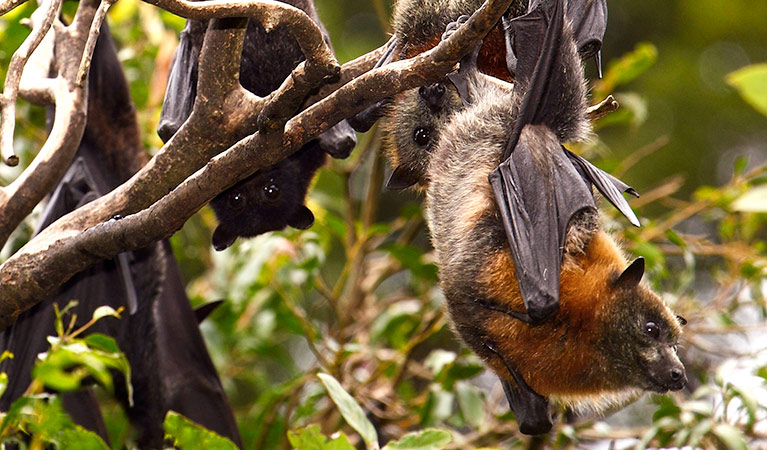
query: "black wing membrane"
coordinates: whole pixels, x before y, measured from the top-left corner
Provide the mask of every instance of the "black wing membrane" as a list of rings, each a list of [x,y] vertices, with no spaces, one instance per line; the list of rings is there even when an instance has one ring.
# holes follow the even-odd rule
[[[198,62],[204,38],[207,22],[189,20],[179,36],[179,43],[171,63],[171,69],[162,108],[160,120],[158,126],[158,136],[166,143],[179,129],[191,114],[196,94],[198,67]]]
[[[565,45],[572,45],[564,34],[565,10],[561,0],[540,1],[532,3],[530,13],[509,21],[506,31],[513,36],[517,47],[515,89],[524,94],[518,118],[515,122],[500,165],[489,176],[514,258],[519,286],[527,313],[511,314],[529,323],[542,323],[558,310],[560,270],[568,224],[575,213],[585,208],[596,208],[591,189],[591,183],[636,226],[640,224],[621,192],[636,193],[632,188],[597,168],[581,157],[564,149],[554,137],[553,131],[561,128],[568,97],[571,83],[579,81],[567,76],[571,66],[579,62],[567,58]],[[580,8],[575,24],[581,27],[574,37],[585,42],[604,32],[604,1],[569,1],[568,12]]]
[[[527,14],[511,22],[518,48],[516,88],[525,92],[520,111],[499,167],[492,172],[489,177],[514,258],[518,281],[526,311],[515,316],[529,323],[541,323],[553,315],[559,307],[559,291],[560,269],[567,226],[573,214],[581,209],[595,206],[591,193],[556,141],[552,141],[553,133],[544,131],[554,125],[547,122],[547,109],[557,107],[562,81],[562,51],[564,13],[561,0],[539,4]]]
[[[582,59],[586,60],[592,57],[595,59],[600,79],[602,75],[601,58],[601,53],[602,41],[605,33],[607,22],[607,4],[606,0],[568,0],[567,16],[572,24],[576,43]]]
[[[601,61],[600,52],[607,24],[607,0],[568,0],[565,14],[572,27],[575,42],[580,55],[583,60],[595,57],[601,78]],[[549,0],[534,0],[530,3],[529,10],[532,11]]]
[[[635,189],[613,176],[600,169],[584,158],[562,147],[567,156],[581,175],[585,182],[593,184],[602,195],[617,209],[627,218],[632,225],[639,227],[640,223],[637,217],[622,195],[625,192],[639,198],[639,195]]]
[[[585,208],[596,208],[591,192],[551,134],[544,140],[534,134],[536,129],[527,127],[518,141],[513,153],[489,176],[515,262],[518,283],[527,313],[509,313],[521,320],[531,323],[541,323],[555,313],[559,305],[560,268],[568,222],[575,213]]]

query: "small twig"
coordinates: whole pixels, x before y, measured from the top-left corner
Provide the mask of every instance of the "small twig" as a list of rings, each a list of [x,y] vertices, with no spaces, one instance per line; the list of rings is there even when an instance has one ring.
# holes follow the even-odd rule
[[[587,109],[587,115],[589,120],[593,121],[605,116],[615,111],[619,108],[619,104],[612,95],[608,95],[604,100],[597,104],[592,106]]]
[[[88,37],[79,67],[76,80],[76,86],[82,86],[83,80],[89,72],[93,54],[99,34],[101,26],[106,16],[108,10],[116,0],[101,0],[90,27]]]
[[[622,160],[618,167],[613,173],[615,176],[619,177],[626,173],[633,166],[644,158],[652,154],[667,145],[669,141],[668,136],[661,136],[654,141],[632,152]]]
[[[7,13],[26,2],[28,0],[4,0],[0,5],[0,16],[1,16]]]
[[[0,153],[5,164],[15,167],[20,161],[13,148],[13,138],[15,126],[15,110],[20,80],[24,67],[34,51],[48,32],[59,13],[62,0],[43,0],[37,10],[33,13],[31,22],[33,27],[32,32],[12,56],[6,76],[4,90],[0,98]]]
[[[639,198],[632,199],[631,204],[633,208],[638,209],[655,201],[668,198],[671,195],[677,192],[683,185],[685,181],[684,177],[679,175],[673,177],[647,192],[643,192]]]

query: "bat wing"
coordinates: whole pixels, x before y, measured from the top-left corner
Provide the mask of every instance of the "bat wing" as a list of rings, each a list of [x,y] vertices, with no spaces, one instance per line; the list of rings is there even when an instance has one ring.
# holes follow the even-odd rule
[[[529,323],[541,323],[555,313],[559,305],[559,291],[560,269],[568,224],[575,213],[585,208],[596,208],[590,189],[549,131],[548,139],[539,137],[542,128],[532,126],[526,128],[509,158],[500,164],[489,177],[514,259],[518,283],[527,313],[509,313],[519,319]],[[547,140],[549,145],[540,145]]]
[[[565,153],[585,181],[594,185],[602,195],[626,217],[633,226],[640,227],[640,222],[629,205],[622,195],[622,193],[626,192],[639,198],[639,195],[635,189],[620,180],[598,168],[584,158],[574,153],[563,148]]]
[[[567,15],[572,24],[576,42],[581,58],[585,60],[592,57],[596,59],[597,66],[601,78],[601,47],[607,24],[607,0],[568,0]]]
[[[20,315],[18,320],[0,334],[0,347],[13,353],[15,357],[0,364],[0,370],[9,373],[9,385],[0,402],[0,409],[7,410],[10,403],[23,394],[29,383],[31,371],[38,354],[49,347],[45,337],[55,335],[53,303],[57,303],[62,308],[72,300],[80,301],[76,310],[83,323],[88,320],[97,306],[108,305],[116,309],[122,306],[135,309],[136,296],[131,274],[127,266],[127,259],[123,262],[118,258],[104,262],[76,275],[61,287],[59,291]],[[60,217],[100,196],[99,183],[90,168],[87,160],[78,155],[54,191],[43,214],[40,230],[44,228]],[[117,319],[106,318],[97,324],[96,329],[114,326]]]
[[[166,143],[178,130],[190,115],[193,107],[196,94],[196,90],[198,70],[198,61],[206,28],[207,22],[194,21],[190,20],[179,36],[179,43],[173,58],[158,129],[158,135]]]

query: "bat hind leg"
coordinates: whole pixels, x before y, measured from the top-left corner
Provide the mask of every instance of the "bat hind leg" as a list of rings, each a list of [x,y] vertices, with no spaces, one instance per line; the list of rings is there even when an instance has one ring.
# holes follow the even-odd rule
[[[535,392],[524,380],[512,364],[503,357],[492,342],[486,342],[485,346],[501,360],[517,386],[513,386],[506,380],[500,379],[510,407],[516,416],[520,432],[527,435],[538,435],[547,433],[551,430],[553,423],[549,410],[549,403],[547,398]]]

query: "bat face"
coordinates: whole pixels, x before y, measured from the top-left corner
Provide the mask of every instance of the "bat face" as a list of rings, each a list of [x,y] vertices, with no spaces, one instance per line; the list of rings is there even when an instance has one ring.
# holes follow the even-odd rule
[[[626,378],[642,389],[661,393],[683,389],[687,382],[685,369],[677,355],[676,348],[681,332],[681,322],[669,309],[658,296],[645,287],[639,284],[644,268],[644,261],[640,258],[630,265],[614,283],[616,288],[615,317],[619,319],[609,324],[611,331],[607,334],[613,337],[622,336],[624,344],[609,344],[615,351],[615,358],[621,358],[623,367],[636,367],[628,372],[635,374]]]
[[[430,155],[437,143],[441,129],[447,122],[452,113],[463,107],[461,100],[451,83],[436,83],[406,91],[395,98],[391,111],[386,120],[385,127],[388,134],[388,147],[386,153],[394,171],[386,186],[392,189],[403,189],[419,183],[426,183],[426,172]]]
[[[304,198],[314,173],[325,162],[325,155],[316,143],[310,143],[298,152],[277,164],[258,171],[254,174],[224,192],[211,201],[211,205],[220,223],[214,232],[212,240],[215,250],[220,251],[226,249],[239,237],[252,237],[270,231],[277,231],[289,226],[301,229],[309,228],[314,223],[314,217],[310,210],[304,206]]]

